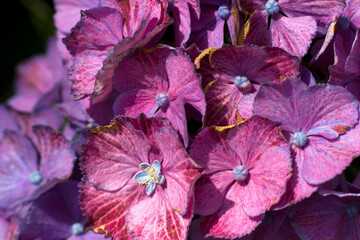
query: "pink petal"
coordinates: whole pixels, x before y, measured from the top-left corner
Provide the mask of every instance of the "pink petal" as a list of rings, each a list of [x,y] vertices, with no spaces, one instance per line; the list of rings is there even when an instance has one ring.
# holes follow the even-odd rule
[[[145,113],[149,117],[153,116],[158,107],[156,104],[156,92],[151,89],[136,89],[121,93],[116,99],[113,104],[114,115],[124,115],[133,117],[137,117],[141,113]]]
[[[233,176],[232,171],[228,170],[226,171],[220,171],[210,175],[205,175],[196,182],[195,189],[195,208],[194,212],[199,215],[206,216],[213,214],[218,210],[219,210],[223,203],[228,187],[232,184],[234,180]]]
[[[175,46],[183,46],[189,38],[191,30],[191,20],[190,13],[187,1],[175,1],[172,9],[173,9],[174,20],[175,36]]]
[[[340,136],[340,138],[335,142],[319,137],[309,137],[310,144],[304,149],[303,155],[300,156],[303,163],[302,170],[302,175],[307,182],[311,184],[317,184],[324,183],[343,171],[351,162],[356,157],[360,155],[360,141],[357,136],[358,136],[360,129],[359,123],[354,129],[352,129],[345,134]]]
[[[281,15],[276,15],[276,17],[273,17],[271,21],[270,28],[272,39],[271,41],[273,46],[281,48],[293,55],[299,57],[301,57],[305,55],[316,32],[316,22],[313,18],[308,16],[300,17],[285,17]]]
[[[178,97],[178,98],[170,102],[170,106],[166,109],[165,113],[161,108],[154,116],[159,117],[164,117],[168,118],[177,132],[181,137],[184,141],[185,146],[188,146],[189,142],[189,138],[187,128],[187,123],[185,114],[184,103],[181,96]]]
[[[132,236],[138,239],[186,239],[188,229],[193,215],[192,211],[193,201],[191,201],[185,215],[181,215],[176,211],[172,207],[169,203],[167,196],[164,192],[160,191],[150,197],[147,197],[131,207],[126,218],[126,222],[129,227],[129,231]]]
[[[170,98],[175,98],[179,95],[182,95],[183,101],[191,105],[199,111],[203,116],[205,113],[205,97],[200,85],[201,81],[200,77],[195,72],[194,66],[190,58],[178,51],[173,51],[166,59],[166,70],[168,77],[170,86],[168,91]],[[177,67],[181,65],[181,68]]]
[[[251,93],[244,96],[243,97],[238,103],[237,105],[237,109],[239,114],[242,118],[243,119],[247,119],[253,116],[253,111],[252,113],[254,100],[255,99],[256,93]]]
[[[250,176],[251,178],[246,186],[240,186],[241,190],[238,196],[241,203],[242,203],[244,212],[249,216],[256,216],[263,213],[268,210],[279,201],[281,196],[285,193],[286,184],[291,175],[291,170],[292,160],[289,153],[289,150],[276,146],[267,149],[260,157],[254,168],[250,172]]]
[[[254,217],[248,217],[242,209],[242,205],[238,198],[238,194],[240,193],[241,189],[239,184],[233,184],[229,189],[225,197],[225,199],[219,211],[214,214],[204,218],[203,222],[201,223],[201,227],[202,231],[206,234],[206,237],[211,236],[219,238],[232,238],[241,237],[253,231],[261,222],[264,217],[264,214]]]
[[[111,126],[109,131],[105,129],[98,132],[89,132],[88,141],[81,158],[81,167],[90,183],[98,189],[102,189],[108,191],[113,191],[121,189],[129,182],[133,182],[132,178],[139,169],[139,164],[143,162],[148,162],[148,155],[150,148],[150,146],[146,138],[142,132],[135,130],[129,122],[118,118]]]
[[[274,146],[279,146],[285,149],[288,149],[288,146],[284,140],[279,133],[278,127],[270,121],[259,117],[254,117],[247,121],[243,124],[237,126],[228,133],[227,140],[228,144],[232,150],[237,154],[236,158],[241,159],[241,165],[244,165],[247,169],[251,169],[257,166],[258,162],[262,155],[269,147]],[[234,167],[240,164],[240,162],[233,166]]]
[[[162,128],[155,133],[155,140],[163,158],[162,163],[162,172],[165,176],[166,186],[163,190],[167,197],[169,204],[172,208],[177,209],[178,213],[182,215],[186,214],[189,202],[193,194],[193,189],[196,179],[200,176],[200,172],[199,168],[187,154],[176,133],[169,128]]]
[[[227,137],[225,132],[221,133],[217,132],[213,127],[211,128],[206,128],[197,136],[195,140],[190,147],[190,155],[193,160],[199,165],[205,168],[204,174],[216,172],[226,170],[232,170],[235,166],[239,165],[238,159],[233,158],[234,154],[229,148],[225,139]],[[223,160],[226,155],[226,161]]]

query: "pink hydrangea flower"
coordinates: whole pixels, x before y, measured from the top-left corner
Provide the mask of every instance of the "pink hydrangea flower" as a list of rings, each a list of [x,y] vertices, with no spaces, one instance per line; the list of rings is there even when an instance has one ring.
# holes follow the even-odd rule
[[[244,236],[254,230],[256,226],[260,224],[264,216],[265,211],[270,209],[272,205],[278,202],[285,191],[287,181],[291,174],[291,159],[288,146],[279,133],[278,127],[267,120],[259,117],[254,117],[227,132],[218,133],[214,128],[207,128],[200,133],[191,146],[190,155],[197,163],[205,168],[202,176],[196,184],[195,189],[195,213],[206,216],[202,222],[202,229],[206,235],[221,238],[234,238]]]
[[[358,136],[360,129],[358,122],[359,115],[358,106],[358,102],[348,91],[341,87],[328,85],[314,85],[307,87],[306,84],[298,79],[288,79],[278,84],[270,83],[262,85],[254,101],[254,114],[270,119],[281,124],[282,133],[291,145],[294,156],[294,173],[288,184],[286,193],[280,202],[277,207],[289,205],[309,196],[316,190],[319,185],[331,179],[342,172],[351,162],[354,158],[360,155],[360,140]]]
[[[251,117],[252,113],[253,100],[260,85],[267,82],[281,82],[282,78],[291,77],[295,77],[299,75],[299,64],[298,59],[289,55],[284,51],[278,48],[268,47],[262,48],[255,46],[242,46],[238,47],[229,46],[209,51],[209,56],[200,56],[197,62],[200,61],[198,72],[202,74],[202,85],[204,89],[207,104],[204,122],[205,126],[217,125],[224,126],[234,124],[238,121],[239,115],[244,119]]]
[[[85,175],[84,182],[81,187],[80,201],[89,220],[88,224],[95,232],[103,233],[116,239],[126,239],[131,237],[143,239],[185,239],[192,216],[193,201],[192,200],[194,183],[200,172],[186,152],[168,120],[160,118],[146,119],[143,114],[137,119],[117,117],[110,126],[97,128],[88,134],[88,141],[81,158],[81,167]]]
[[[166,47],[160,47],[150,51],[146,50],[139,50],[120,63],[115,72],[113,82],[115,100],[113,104],[114,115],[125,115],[135,117],[142,113],[149,117],[156,116],[168,118],[183,139],[186,146],[188,143],[187,123],[186,119],[184,105],[186,103],[191,105],[204,116],[205,109],[205,101],[204,94],[200,86],[200,78],[195,72],[194,67],[189,57],[180,51]]]
[[[250,43],[260,45],[279,47],[285,50],[295,56],[301,57],[305,55],[313,38],[317,32],[322,32],[326,25],[340,15],[345,5],[343,0],[254,0],[240,0],[240,5],[252,15],[249,20],[250,24],[250,28],[244,43]]]

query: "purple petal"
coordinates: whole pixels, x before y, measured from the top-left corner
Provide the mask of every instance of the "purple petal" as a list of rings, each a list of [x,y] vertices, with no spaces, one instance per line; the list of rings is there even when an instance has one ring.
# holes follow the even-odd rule
[[[5,131],[4,136],[0,144],[0,156],[2,160],[0,163],[0,208],[10,210],[14,209],[23,202],[30,199],[31,196],[38,186],[32,184],[29,177],[31,173],[38,171],[37,160],[37,154],[36,150],[30,141],[26,137],[19,133],[12,131]]]
[[[281,6],[281,10],[289,17],[295,17],[310,16],[316,20],[318,27],[323,28],[329,23],[335,20],[342,12],[345,6],[344,1],[338,0],[297,0],[293,1],[283,0],[279,0],[279,5]]]
[[[355,79],[359,79],[360,77],[360,30],[358,30],[355,37],[354,41],[352,45],[352,48],[348,57],[346,60],[344,69],[346,73],[347,74],[351,76],[351,78]]]
[[[183,46],[189,38],[191,30],[191,20],[190,13],[187,1],[175,1],[172,9],[173,9],[174,20],[175,36],[175,46]]]
[[[268,15],[266,11],[260,10],[255,10],[248,21],[249,21],[250,25],[249,31],[245,37],[245,43],[248,44],[253,44],[261,46],[268,46],[270,43],[271,35],[270,37],[270,32],[268,28]]]
[[[272,46],[278,47],[283,49],[293,55],[299,57],[301,57],[305,55],[316,32],[316,22],[313,18],[308,16],[300,17],[285,17],[281,15],[277,15],[271,20],[270,29],[272,38],[271,41]]]

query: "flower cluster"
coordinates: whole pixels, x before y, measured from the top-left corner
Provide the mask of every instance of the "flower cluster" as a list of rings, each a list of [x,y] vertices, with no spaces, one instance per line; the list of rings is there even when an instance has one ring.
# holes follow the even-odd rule
[[[359,120],[360,76],[360,0],[97,0],[54,0],[57,35],[49,40],[46,54],[35,56],[19,65],[15,82],[15,95],[0,107],[0,239],[10,240],[19,239],[127,239],[291,239],[360,239],[360,126]]]

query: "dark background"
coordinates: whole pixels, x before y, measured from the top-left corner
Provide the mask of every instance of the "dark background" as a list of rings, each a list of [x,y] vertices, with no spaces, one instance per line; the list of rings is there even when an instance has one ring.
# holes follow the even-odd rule
[[[2,42],[1,61],[1,73],[2,83],[0,89],[0,101],[3,102],[13,94],[13,80],[15,77],[16,66],[22,61],[26,60],[35,54],[41,54],[45,52],[46,44],[48,37],[55,34],[55,28],[53,24],[53,17],[54,9],[52,0],[11,0],[2,2],[1,26],[2,24],[1,37]]]

